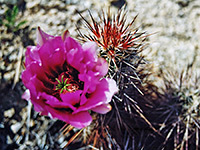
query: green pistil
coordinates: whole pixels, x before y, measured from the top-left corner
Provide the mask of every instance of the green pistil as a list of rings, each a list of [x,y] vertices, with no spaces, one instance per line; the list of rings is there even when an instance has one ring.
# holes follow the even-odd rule
[[[68,79],[65,79],[65,81],[64,81],[64,75],[61,76],[61,81],[58,78],[56,78],[56,81],[58,82],[58,85],[57,85],[55,90],[60,90],[60,95],[63,92],[63,90],[66,90],[69,91],[69,89],[66,88],[72,84],[67,84],[67,81]],[[60,89],[61,89],[61,90]]]

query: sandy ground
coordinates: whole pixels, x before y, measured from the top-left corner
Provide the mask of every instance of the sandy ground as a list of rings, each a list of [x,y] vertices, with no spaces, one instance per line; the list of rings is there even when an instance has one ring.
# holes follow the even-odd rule
[[[68,29],[71,35],[76,38],[77,36],[76,25],[83,26],[81,23],[81,17],[78,15],[77,10],[82,13],[83,16],[89,20],[88,10],[90,10],[94,18],[98,20],[98,12],[100,12],[102,8],[106,11],[108,7],[111,7],[111,12],[113,13],[117,12],[118,7],[125,3],[128,11],[127,16],[127,22],[134,18],[134,16],[138,14],[138,16],[135,22],[135,27],[139,27],[139,31],[144,31],[148,34],[153,34],[148,39],[149,46],[144,52],[152,64],[154,62],[156,70],[163,69],[168,69],[181,70],[185,69],[187,65],[193,64],[195,73],[200,71],[200,63],[197,63],[200,59],[200,0],[146,0],[129,0],[117,2],[113,0],[108,1],[104,0],[86,0],[82,1],[76,0],[28,0],[17,1],[20,8],[20,12],[17,21],[26,20],[26,24],[22,26],[24,30],[14,34],[13,36],[11,32],[7,32],[4,26],[0,26],[1,36],[0,38],[1,42],[0,60],[1,78],[1,96],[0,98],[2,102],[1,107],[1,120],[0,133],[6,133],[6,136],[1,136],[0,143],[3,143],[3,149],[7,149],[9,144],[12,146],[20,145],[24,139],[19,140],[24,128],[27,126],[25,121],[27,117],[19,113],[23,111],[27,112],[29,107],[27,103],[22,101],[20,97],[23,92],[24,88],[20,81],[20,74],[15,81],[16,73],[16,69],[19,61],[20,49],[24,57],[24,55],[26,46],[34,44],[36,37],[36,28],[39,26],[46,32],[53,35],[60,35],[64,30]],[[11,1],[0,0],[0,16],[2,16],[8,8],[5,4],[17,3],[15,1],[9,0]],[[38,121],[46,127],[53,124],[47,118],[43,117]],[[14,90],[14,96],[10,97],[7,89],[13,93],[11,89],[13,85],[13,79],[17,84]],[[54,128],[51,128],[46,136],[55,133]],[[40,147],[42,141],[36,142],[38,149],[44,148],[46,146]],[[25,149],[27,145],[32,145],[27,143],[18,147],[20,149]],[[10,110],[13,115],[9,116],[4,112]],[[59,140],[54,148],[58,145],[63,143],[63,140]],[[38,118],[38,116],[32,111],[33,118]],[[40,138],[46,138],[45,134],[41,133]],[[21,121],[23,122],[22,127],[16,122]],[[34,132],[38,132],[34,125],[32,125]],[[36,133],[33,137],[34,141],[37,136]],[[16,104],[11,102],[16,100],[16,96],[17,98]],[[47,124],[43,123],[45,119],[47,119]],[[5,99],[10,102],[6,104]],[[21,66],[19,72],[23,70]],[[25,109],[21,110],[24,106],[26,105]],[[51,149],[51,146],[45,149]],[[5,128],[9,126],[9,130]],[[12,112],[14,107],[14,113]],[[20,132],[18,136],[17,135],[18,132]],[[13,124],[14,126],[10,128]]]

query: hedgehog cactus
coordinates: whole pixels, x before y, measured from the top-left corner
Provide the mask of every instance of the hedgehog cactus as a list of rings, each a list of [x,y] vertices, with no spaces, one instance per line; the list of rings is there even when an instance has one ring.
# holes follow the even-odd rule
[[[80,13],[81,17],[85,23],[90,32],[83,34],[78,28],[79,34],[80,36],[83,41],[93,41],[97,43],[99,45],[100,49],[99,55],[107,60],[109,63],[110,70],[109,75],[112,76],[118,71],[122,71],[122,65],[129,66],[133,68],[135,70],[134,66],[138,63],[135,62],[133,65],[132,61],[139,60],[143,58],[139,56],[139,53],[143,50],[144,46],[144,42],[143,42],[147,36],[144,35],[144,33],[139,33],[137,29],[133,27],[134,22],[137,17],[136,15],[131,22],[127,24],[126,21],[126,16],[127,12],[124,7],[118,11],[117,15],[112,15],[108,9],[108,12],[106,13],[102,11],[101,16],[99,13],[99,17],[100,21],[98,22],[94,19],[90,11],[89,12],[90,17],[92,21],[91,25]]]
[[[200,90],[199,86],[200,82],[200,76],[194,76],[194,71],[192,68],[188,68],[187,70],[180,73],[176,72],[174,73],[164,72],[163,77],[166,88],[162,91],[165,93],[165,100],[163,104],[158,109],[162,110],[159,115],[166,114],[166,117],[163,117],[165,121],[160,128],[160,132],[161,131],[165,137],[165,141],[162,145],[163,147],[167,144],[171,143],[171,148],[176,149],[187,150],[192,149],[196,149],[196,150],[200,148],[199,143],[200,142],[199,137],[200,121],[199,123],[200,117]]]
[[[150,75],[150,68],[148,64],[144,58],[141,53],[144,49],[147,44],[146,44],[145,40],[148,35],[145,35],[145,33],[139,33],[137,28],[134,27],[134,22],[137,17],[136,15],[130,23],[126,23],[127,12],[125,8],[123,8],[118,11],[117,15],[112,15],[108,9],[107,13],[102,12],[99,16],[100,20],[99,22],[95,20],[89,10],[89,13],[92,23],[87,20],[80,14],[81,17],[86,26],[89,31],[88,33],[83,33],[82,29],[78,29],[81,41],[93,41],[97,43],[100,49],[99,56],[105,59],[109,62],[109,70],[107,76],[114,79],[116,81],[119,88],[119,92],[113,98],[111,103],[113,110],[108,114],[103,116],[99,114],[96,128],[92,131],[98,133],[101,131],[100,135],[107,135],[107,138],[94,134],[93,139],[100,138],[99,142],[97,147],[104,143],[104,149],[108,148],[108,143],[112,143],[113,148],[119,147],[124,148],[132,147],[136,143],[131,142],[134,138],[136,136],[135,131],[138,132],[136,128],[140,128],[143,127],[152,129],[156,132],[156,130],[148,120],[145,116],[142,109],[148,106],[152,105],[145,100],[144,95],[150,96],[154,92],[150,89],[154,87],[150,82],[148,78]],[[101,125],[98,123],[101,122]],[[96,140],[93,141],[96,143]],[[104,142],[100,141],[103,140]]]

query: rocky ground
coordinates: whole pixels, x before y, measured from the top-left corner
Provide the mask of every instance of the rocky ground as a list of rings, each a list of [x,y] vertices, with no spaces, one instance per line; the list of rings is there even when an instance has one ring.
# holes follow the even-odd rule
[[[36,34],[36,28],[39,26],[46,32],[52,35],[60,35],[64,30],[68,29],[72,37],[76,38],[78,34],[76,26],[84,27],[81,22],[81,18],[77,11],[81,12],[82,15],[89,20],[88,14],[88,10],[90,10],[94,18],[98,20],[98,13],[103,9],[106,11],[109,6],[114,14],[120,6],[126,3],[128,12],[127,17],[127,22],[131,20],[134,16],[138,14],[135,25],[140,31],[144,31],[151,34],[148,39],[149,46],[144,52],[151,63],[155,63],[155,70],[158,71],[161,69],[171,70],[172,69],[182,71],[188,65],[193,65],[194,74],[199,72],[200,65],[198,61],[200,57],[200,0],[139,0],[128,0],[124,1],[110,0],[86,0],[82,1],[76,0],[21,0],[17,1],[13,0],[0,0],[0,18],[3,23],[0,23],[0,76],[1,83],[0,88],[0,145],[2,150],[21,149],[30,149],[34,146],[34,149],[61,149],[65,143],[66,139],[59,137],[59,131],[63,124],[62,122],[56,120],[52,121],[48,117],[40,116],[34,111],[31,104],[21,99],[21,95],[25,89],[20,78],[20,73],[23,69],[24,54],[27,46],[35,44]],[[13,5],[17,5],[19,9],[14,25],[9,28],[4,23],[7,22],[5,14],[8,9],[12,9]],[[16,29],[16,25],[24,20],[27,22]],[[70,149],[75,149],[72,145]]]

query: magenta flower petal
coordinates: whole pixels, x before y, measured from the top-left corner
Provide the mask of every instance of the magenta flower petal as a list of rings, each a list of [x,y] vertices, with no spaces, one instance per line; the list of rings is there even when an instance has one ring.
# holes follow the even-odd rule
[[[85,111],[86,112],[81,112],[74,115],[72,115],[72,114],[65,111],[60,111],[52,108],[48,106],[47,106],[46,110],[47,109],[49,110],[49,114],[48,115],[53,118],[57,118],[68,123],[77,128],[83,128],[87,126],[92,122],[92,118],[89,113]]]
[[[86,97],[86,94],[82,94],[81,97],[80,106],[81,104],[81,106],[85,104],[88,100]]]
[[[37,112],[46,112],[45,108],[44,110],[45,103],[44,99],[43,98],[42,100],[40,95],[42,94],[38,91],[42,91],[42,89],[38,88],[41,86],[43,86],[39,80],[35,78],[37,77],[35,76],[31,78],[30,81],[31,82],[26,83],[26,86],[29,90],[31,102],[33,103],[34,107]],[[35,86],[33,83],[37,82],[38,82],[39,85],[36,84]],[[25,99],[29,97],[23,97],[21,98],[25,98]],[[39,87],[35,87],[38,86],[39,86]]]
[[[22,99],[29,100],[30,100],[30,92],[27,88],[26,91],[23,93],[22,98]]]
[[[34,98],[32,98],[32,102],[34,106],[36,111],[39,112],[43,111],[41,112],[46,113],[47,116],[47,111],[44,110],[42,106],[45,106],[45,103],[43,101],[39,100],[34,100]],[[27,89],[22,96],[23,99],[27,100],[27,101],[31,99],[30,95],[30,91]]]
[[[89,71],[85,74],[79,74],[79,78],[80,80],[85,82],[84,89],[85,92],[90,93],[94,92],[96,88],[96,84],[97,86],[99,82],[100,82],[98,77],[96,77],[94,72],[93,71]]]
[[[39,50],[38,47],[34,46],[29,46],[28,45],[27,50],[25,54],[26,59],[25,62],[26,68],[27,66],[28,65],[33,62],[36,61],[34,62],[39,62],[40,63],[41,62],[38,50]]]
[[[97,52],[99,52],[97,50],[98,48],[95,42],[87,42],[85,43],[84,43],[82,47],[84,52],[84,58],[86,62],[89,60],[93,62],[97,62],[98,60]]]
[[[37,75],[31,76],[29,79],[29,82],[28,80],[26,77],[28,76],[29,77],[29,72],[24,72],[22,75],[22,79],[23,77],[25,78],[25,79],[22,80],[23,81],[25,85],[30,91],[31,95],[33,94],[31,92],[34,91],[29,89],[36,88],[34,89],[36,89],[35,93],[37,96],[37,92],[45,92],[43,91],[48,92],[49,90],[49,88],[44,85],[42,81],[37,78]],[[25,80],[26,79],[26,82]]]
[[[89,115],[90,110],[99,113],[104,114],[111,110],[109,103],[113,95],[118,91],[117,85],[113,79],[104,78],[108,70],[108,64],[104,59],[98,58],[96,45],[92,42],[85,43],[83,46],[75,40],[69,36],[67,30],[62,36],[57,36],[55,37],[47,34],[38,27],[37,43],[38,41],[38,46],[29,46],[27,49],[25,57],[26,57],[25,64],[26,68],[22,74],[22,80],[27,89],[28,89],[23,96],[24,99],[31,100],[34,106],[35,110],[41,113],[41,115],[49,115],[50,117],[59,119],[66,122],[77,128],[82,128],[90,124],[93,118]]]
[[[81,49],[76,49],[78,48],[69,50],[67,54],[66,55],[67,59],[68,57],[67,61],[69,64],[81,72],[80,70],[82,69],[83,71],[85,67],[82,65],[85,65],[80,62],[83,60],[83,56],[82,51],[79,50]],[[80,61],[77,61],[78,60]]]
[[[45,105],[45,109],[48,110],[48,116],[52,118],[57,118],[58,119],[66,122],[69,123],[69,117],[70,113],[66,111],[62,110],[62,111],[58,109],[55,109],[48,105]]]
[[[40,49],[39,54],[44,68],[49,71],[56,71],[56,67],[59,67],[63,65],[65,61],[65,53],[63,45],[63,42],[61,38],[56,38],[52,39],[46,42]],[[53,43],[55,44],[52,44]]]
[[[43,83],[43,84],[47,83],[48,84],[52,82],[50,81],[49,80],[45,72],[45,71],[42,66],[41,66],[36,62],[31,62],[33,63],[29,63],[31,64],[27,67],[25,72],[22,73],[26,75],[22,75],[25,77],[23,77],[24,83],[29,82],[30,78],[32,78],[35,74],[39,80],[44,82]]]
[[[49,35],[41,30],[39,26],[37,29],[37,44],[41,46],[47,41],[52,38],[55,37],[50,35]]]
[[[99,106],[103,104],[108,104],[111,100],[112,96],[118,91],[118,89],[114,80],[110,79],[102,79],[101,81],[94,92],[90,94],[89,95],[86,102],[77,109],[74,113],[76,113],[82,111],[89,110]]]
[[[105,114],[111,110],[112,108],[110,104],[103,104],[101,105],[91,109],[93,111],[101,114]]]
[[[74,105],[80,102],[80,97],[82,93],[82,91],[80,90],[75,91],[77,92],[70,93],[60,94],[60,96],[63,102],[69,104]]]
[[[105,59],[101,58],[99,58],[97,62],[97,64],[93,70],[94,70],[94,71],[99,73],[98,76],[105,76],[107,74],[108,70],[108,64]]]
[[[92,123],[92,118],[88,112],[86,111],[82,112],[81,112],[71,115],[70,114],[69,120],[70,118],[70,123],[73,127],[74,126],[78,128],[83,128],[89,125],[90,125],[91,121]]]
[[[66,37],[68,38],[65,38],[64,44],[65,44],[66,51],[69,52],[70,50],[77,49],[81,51],[82,51],[82,45],[81,47],[80,43],[77,42],[77,41],[70,37]]]
[[[42,98],[43,98],[47,100],[45,103],[50,105],[52,107],[56,109],[61,109],[59,108],[66,109],[68,108],[73,110],[73,111],[77,109],[73,106],[73,105],[69,103],[61,102],[55,97],[47,94],[45,93],[43,93],[41,94]]]

